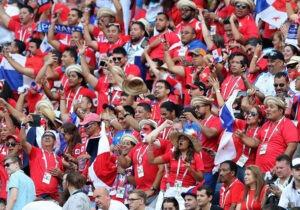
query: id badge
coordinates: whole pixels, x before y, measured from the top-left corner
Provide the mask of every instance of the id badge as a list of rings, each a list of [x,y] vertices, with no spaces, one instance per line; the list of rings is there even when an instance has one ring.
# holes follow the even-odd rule
[[[50,184],[51,177],[52,177],[50,173],[45,172],[43,178],[42,182],[46,184]]]
[[[248,161],[249,157],[243,154],[242,154],[238,160],[237,163],[238,166],[243,167],[244,167],[245,163]]]
[[[123,187],[118,187],[116,194],[116,197],[119,198],[124,198],[125,192],[125,188]]]
[[[261,155],[266,154],[267,148],[267,144],[263,144],[260,149],[259,155],[260,154]]]
[[[178,180],[175,180],[175,184],[173,185],[178,189],[176,190],[181,190],[182,186],[182,181]]]
[[[144,177],[144,174],[143,165],[141,165],[137,167],[138,173],[138,178]]]
[[[210,32],[211,37],[212,36],[216,34],[216,25],[211,25]]]
[[[187,51],[187,47],[181,47],[179,51],[179,54],[177,55],[181,56],[185,56]]]

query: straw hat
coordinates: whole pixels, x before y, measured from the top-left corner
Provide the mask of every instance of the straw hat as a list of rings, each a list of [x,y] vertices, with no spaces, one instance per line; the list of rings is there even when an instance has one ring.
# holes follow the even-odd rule
[[[55,125],[55,121],[56,117],[55,112],[53,111],[54,110],[46,107],[42,107],[40,110],[40,113],[47,118],[54,124],[52,125]]]
[[[124,80],[122,84],[122,88],[128,95],[132,95],[133,96],[141,94],[147,92],[148,89],[146,85],[143,80],[139,77],[132,77],[130,80],[126,79]]]
[[[179,10],[184,6],[186,6],[191,8],[195,10],[197,9],[197,7],[195,3],[193,1],[189,0],[180,0],[177,4],[177,6]]]
[[[130,134],[124,134],[123,136],[122,134],[121,141],[120,139],[121,143],[122,143],[127,140],[128,140],[133,143],[136,144],[140,143],[139,142],[139,141],[134,135]]]
[[[35,110],[37,110],[43,107],[46,107],[52,110],[54,110],[54,108],[52,104],[49,100],[45,99],[44,99],[42,100],[41,100],[36,103]]]
[[[102,8],[98,10],[97,13],[97,17],[98,19],[102,17],[101,16],[105,15],[109,15],[115,17],[116,15],[116,13],[112,10],[108,8]]]
[[[82,75],[82,69],[80,65],[76,64],[72,65],[71,65],[66,68],[65,74],[68,75],[72,72],[76,72]]]
[[[191,103],[192,106],[194,106],[198,104],[209,105],[211,105],[214,101],[214,99],[203,96],[198,96],[200,97],[196,97],[192,98]]]
[[[276,104],[278,106],[284,109],[286,108],[285,102],[279,98],[274,96],[267,96],[264,101],[264,106],[267,106],[268,102],[272,102]]]
[[[255,6],[253,0],[231,0],[231,5],[236,6],[234,5],[238,2],[240,3],[247,4],[249,6],[250,12],[253,12],[255,10]]]
[[[147,124],[155,128],[157,128],[157,124],[154,120],[148,119],[144,119],[140,121],[138,125],[141,130],[143,126],[143,125]]]
[[[174,132],[170,133],[170,138],[174,147],[177,148],[178,148],[178,141],[181,136],[183,136],[190,140],[193,145],[194,149],[196,152],[200,152],[201,150],[200,142],[198,140],[196,136],[198,134],[192,129],[184,129],[184,131],[182,132]]]
[[[286,65],[292,64],[296,64],[300,63],[300,56],[292,56],[290,60]]]

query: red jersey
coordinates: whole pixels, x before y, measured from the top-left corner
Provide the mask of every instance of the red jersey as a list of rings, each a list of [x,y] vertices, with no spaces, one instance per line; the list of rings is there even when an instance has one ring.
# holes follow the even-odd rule
[[[138,66],[134,64],[127,63],[124,68],[123,67],[126,77],[128,77],[130,75],[138,77],[142,76],[141,75],[141,74],[140,70]]]
[[[29,155],[29,159],[30,171],[31,177],[35,185],[37,195],[46,194],[50,194],[51,197],[57,200],[59,196],[58,191],[59,178],[57,177],[51,176],[51,178],[49,184],[45,183],[43,180],[45,173],[49,173],[50,168],[58,168],[62,170],[63,172],[63,165],[60,157],[58,157],[54,152],[50,153],[42,149],[32,146],[32,148]]]
[[[165,163],[169,163],[170,165],[170,170],[168,178],[168,182],[169,182],[171,187],[173,187],[175,183],[176,180],[181,181],[182,181],[182,187],[186,187],[195,186],[197,182],[190,171],[189,171],[185,165],[188,162],[186,162],[180,158],[177,161],[174,157],[173,151],[169,151],[169,152],[163,155],[162,158]],[[202,159],[200,155],[200,154],[195,152],[193,158],[193,159],[190,164],[191,167],[198,172],[199,171],[204,171],[204,167]],[[179,170],[178,168],[179,165]],[[178,170],[178,175],[177,173]]]
[[[136,189],[140,189],[145,191],[150,189],[156,177],[156,175],[158,171],[158,167],[157,165],[149,164],[148,159],[148,153],[147,149],[149,145],[143,143],[139,143],[129,152],[128,157],[132,160],[132,164],[134,167],[134,175],[136,183]],[[153,153],[155,157],[161,155],[162,153],[161,149],[153,148]]]
[[[113,43],[105,42],[97,42],[98,47],[98,51],[102,54],[105,54],[110,53],[110,55],[115,48],[123,46],[124,44],[130,40],[131,39],[127,36],[121,36],[117,41]]]
[[[244,39],[244,40],[248,40],[249,38],[254,37],[258,38],[258,28],[253,18],[250,14],[242,18],[238,18],[239,26],[238,31],[243,35]]]
[[[257,135],[257,139],[261,141],[261,142],[257,149],[256,159],[255,164],[260,167],[263,173],[265,173],[270,170],[275,166],[276,157],[279,155],[284,153],[289,143],[295,142],[295,143],[299,142],[298,133],[297,129],[293,123],[290,119],[284,117],[279,121],[274,123],[268,120],[259,130]]]
[[[26,45],[28,48],[29,40],[31,39],[36,28],[36,24],[35,23],[29,24],[31,25],[24,27],[21,23],[16,21],[11,18],[8,24],[8,29],[14,32],[15,36],[15,40],[16,39],[23,41]]]
[[[242,78],[239,76],[236,77],[231,74],[229,74],[224,80],[221,85],[221,93],[225,101],[230,97],[234,90],[238,90],[242,91],[246,90],[246,89],[243,82]]]
[[[245,200],[244,197],[244,193],[240,194],[241,195],[240,200],[241,198],[241,210],[261,210],[262,208],[262,206],[261,205],[265,195],[266,187],[267,186],[264,186],[261,191],[259,198],[259,199],[254,199],[256,191],[255,189],[250,189],[248,193],[248,195]]]
[[[224,209],[225,210],[229,210],[232,203],[236,203],[237,204],[241,202],[241,199],[239,195],[243,192],[245,188],[243,183],[241,182],[236,178],[230,186],[225,186],[225,184],[223,183],[220,189],[220,199],[219,203],[220,207]]]
[[[186,26],[190,26],[196,30],[196,39],[203,40],[202,33],[202,29],[201,22],[194,18],[188,22],[186,22],[182,21],[179,25],[176,26],[175,33],[179,35],[178,36],[182,35],[180,34],[184,27]]]

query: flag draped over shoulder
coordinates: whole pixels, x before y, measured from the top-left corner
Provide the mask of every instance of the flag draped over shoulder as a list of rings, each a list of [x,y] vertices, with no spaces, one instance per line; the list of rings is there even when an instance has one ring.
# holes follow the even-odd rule
[[[223,106],[220,111],[220,117],[222,124],[222,126],[225,130],[222,135],[219,145],[218,150],[215,157],[215,165],[219,165],[221,163],[226,160],[231,160],[235,158],[236,156],[236,151],[234,143],[232,137],[233,133],[234,119],[233,109],[232,106],[234,102],[239,91],[240,90],[235,90],[233,93]]]
[[[111,158],[110,148],[109,141],[106,134],[105,129],[105,124],[103,121],[101,125],[101,130],[99,143],[98,148],[98,154],[95,160],[89,168],[88,173],[90,178],[93,182],[95,188],[102,187],[106,187],[108,190],[112,186],[116,177],[117,173],[117,168],[115,162],[112,161]]]
[[[12,90],[17,91],[19,87],[25,86],[25,85],[29,87],[32,81],[34,81],[34,80],[20,73],[13,68],[5,58],[3,58],[0,64],[0,79],[2,79],[6,80],[12,89]],[[19,54],[10,54],[13,60],[17,61],[19,64],[25,67],[26,62],[27,58],[26,57]]]
[[[285,0],[256,0],[256,21],[258,22],[259,18],[266,22],[275,27],[278,28],[286,21],[287,17],[286,8],[286,4]]]

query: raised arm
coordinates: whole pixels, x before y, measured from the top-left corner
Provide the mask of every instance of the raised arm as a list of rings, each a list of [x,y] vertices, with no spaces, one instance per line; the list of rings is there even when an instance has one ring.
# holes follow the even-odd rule
[[[240,32],[239,31],[237,26],[235,22],[237,18],[236,18],[235,14],[232,14],[230,17],[230,24],[232,31],[234,39],[238,42],[243,44],[245,42],[244,38]]]
[[[83,22],[84,30],[84,38],[86,42],[87,46],[88,46],[97,51],[98,49],[98,43],[95,41],[93,41],[89,32],[88,23],[87,25],[86,21]]]
[[[168,70],[173,73],[176,74],[181,77],[185,77],[185,71],[183,66],[176,66],[173,60],[170,55],[169,50],[169,46],[167,42],[165,42],[164,45],[164,53],[165,57],[164,59],[168,67]]]
[[[49,44],[53,47],[58,50],[60,45],[59,41],[55,40],[54,37],[54,32],[55,24],[56,24],[58,20],[58,16],[54,15],[53,15],[50,26],[48,30],[48,36],[47,40]]]
[[[27,143],[26,136],[25,128],[28,122],[33,121],[32,116],[30,115],[28,115],[23,121],[21,124],[20,137],[20,143],[22,147],[26,154],[30,154],[32,147],[32,146],[28,141]]]
[[[124,22],[123,17],[123,11],[122,6],[120,2],[120,0],[112,0],[113,3],[117,13],[116,14],[116,18],[119,23],[123,23]]]
[[[8,28],[9,20],[10,22],[11,17],[6,13],[2,3],[2,2],[1,0],[0,9],[0,25],[4,26],[4,27]]]

